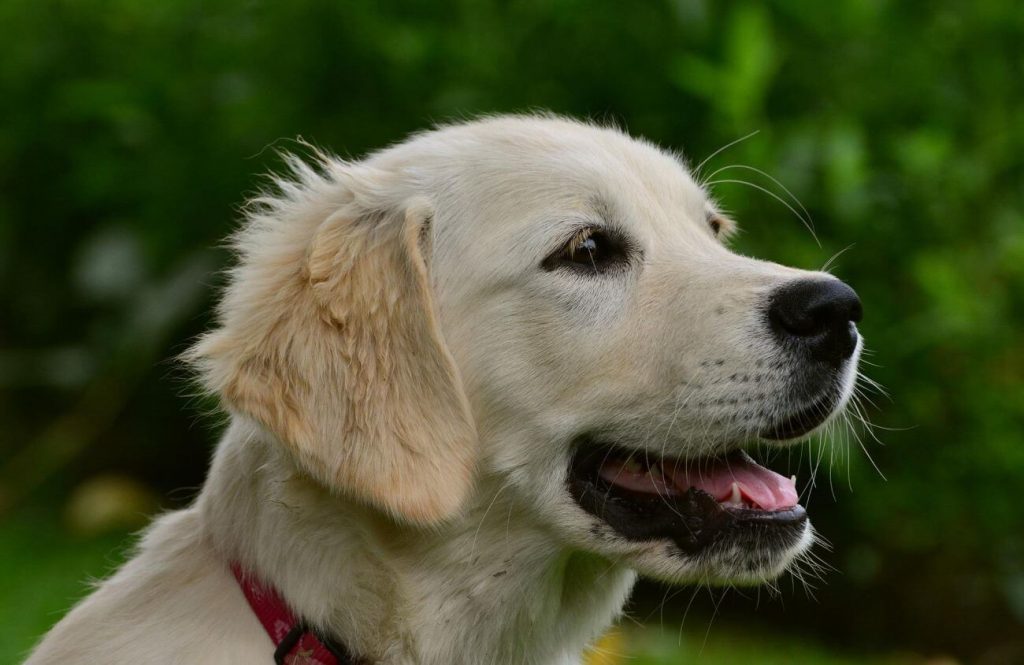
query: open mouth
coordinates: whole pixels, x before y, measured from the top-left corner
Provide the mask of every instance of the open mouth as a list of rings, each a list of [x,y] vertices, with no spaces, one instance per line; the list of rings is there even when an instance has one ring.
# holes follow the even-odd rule
[[[738,450],[722,456],[708,459],[686,460],[657,456],[642,450],[632,450],[585,441],[579,447],[571,463],[568,483],[571,495],[583,509],[603,520],[622,536],[631,540],[671,539],[685,553],[694,554],[717,544],[750,548],[767,545],[782,547],[792,546],[802,537],[807,519],[805,510],[799,503],[794,478],[786,478],[758,464],[746,453]]]

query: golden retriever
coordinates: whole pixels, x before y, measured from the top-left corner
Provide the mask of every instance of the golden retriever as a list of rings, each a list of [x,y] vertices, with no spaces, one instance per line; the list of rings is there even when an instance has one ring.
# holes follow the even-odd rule
[[[312,166],[292,159],[292,174],[253,202],[234,243],[238,258],[219,308],[219,323],[187,353],[187,359],[231,416],[202,491],[192,507],[160,517],[143,536],[136,555],[56,625],[27,661],[32,664],[272,663],[276,646],[243,594],[232,565],[274,590],[310,630],[344,645],[360,662],[393,665],[570,664],[618,616],[638,573],[673,582],[761,582],[781,573],[814,539],[793,482],[755,463],[741,448],[754,443],[784,445],[808,435],[843,408],[852,391],[860,349],[860,303],[852,289],[835,278],[736,255],[722,242],[733,227],[678,157],[620,131],[550,116],[489,118],[425,132],[355,163],[324,157]],[[279,655],[280,662],[303,663],[298,653]]]

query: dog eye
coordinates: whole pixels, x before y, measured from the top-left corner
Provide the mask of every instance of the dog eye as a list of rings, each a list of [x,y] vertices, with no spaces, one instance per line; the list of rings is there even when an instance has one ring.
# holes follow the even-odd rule
[[[729,238],[733,233],[735,229],[735,224],[728,218],[714,212],[709,212],[707,218],[707,222],[712,232],[715,237],[724,240]]]
[[[623,265],[628,262],[628,248],[625,242],[615,234],[597,228],[587,228],[576,232],[564,246],[544,260],[542,265],[545,270],[568,269],[586,273],[603,273],[611,268]]]

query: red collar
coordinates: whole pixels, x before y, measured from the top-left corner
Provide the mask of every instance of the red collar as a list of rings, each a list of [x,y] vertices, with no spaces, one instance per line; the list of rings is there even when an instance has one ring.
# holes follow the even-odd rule
[[[365,661],[353,657],[345,646],[331,639],[321,636],[297,619],[273,587],[262,583],[252,574],[243,570],[239,564],[231,563],[231,569],[249,604],[276,647],[273,657],[276,665],[366,665]]]

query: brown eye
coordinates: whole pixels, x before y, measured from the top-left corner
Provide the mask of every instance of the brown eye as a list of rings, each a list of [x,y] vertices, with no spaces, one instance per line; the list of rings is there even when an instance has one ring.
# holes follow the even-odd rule
[[[734,223],[728,218],[717,212],[708,212],[706,220],[713,234],[718,238],[724,239],[729,237],[735,229]]]
[[[628,246],[618,235],[601,229],[587,228],[576,232],[564,246],[544,260],[542,267],[546,270],[568,269],[584,273],[603,273],[612,268],[624,265],[628,262]]]

